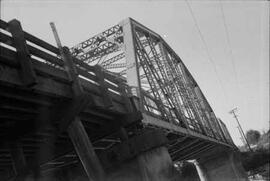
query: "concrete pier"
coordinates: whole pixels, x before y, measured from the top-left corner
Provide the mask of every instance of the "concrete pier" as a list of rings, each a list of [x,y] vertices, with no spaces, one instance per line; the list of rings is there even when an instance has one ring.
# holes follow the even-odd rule
[[[167,148],[163,147],[159,147],[146,152],[142,153],[133,159],[127,161],[115,168],[108,171],[107,176],[107,181],[139,181],[137,180],[144,181],[175,181],[179,180],[180,175],[175,169],[169,154],[168,153]]]
[[[147,131],[129,139],[114,147],[110,150],[100,155],[106,173],[106,177],[108,181],[139,181],[174,181],[179,180],[180,176],[179,172],[174,168],[172,160],[166,147],[167,139],[161,132],[151,131]]]
[[[200,169],[199,173],[201,180],[214,181],[218,180],[221,181],[229,181],[227,180],[234,181],[244,181],[248,180],[247,177],[246,173],[243,168],[243,167],[239,158],[238,152],[234,151],[226,151],[228,150],[220,152],[216,152],[209,157],[204,158],[199,160]]]

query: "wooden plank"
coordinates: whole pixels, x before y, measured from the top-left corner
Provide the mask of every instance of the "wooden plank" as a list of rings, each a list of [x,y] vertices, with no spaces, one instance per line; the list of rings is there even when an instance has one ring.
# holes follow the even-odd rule
[[[80,66],[89,71],[94,72],[94,67],[89,65],[82,61],[74,57],[72,58],[74,59],[72,59],[74,63]]]
[[[94,72],[95,70],[94,66],[89,65],[81,60],[77,59],[78,58],[73,57],[73,61],[77,66],[77,67],[79,66],[83,68],[87,71]],[[113,74],[110,74],[106,72],[104,72],[104,78],[107,79],[112,82],[116,84],[120,83],[118,82],[123,82],[123,80],[122,79],[112,75]]]
[[[26,32],[24,32],[24,35],[26,39],[27,40],[39,46],[52,52],[56,54],[59,54],[59,52],[58,48],[57,48],[54,46],[34,36]]]
[[[14,143],[10,143],[10,153],[12,157],[13,164],[17,178],[22,179],[22,181],[25,177],[27,173],[27,169],[28,170],[26,161],[24,155],[21,145],[17,142],[12,142]]]
[[[208,152],[210,148],[211,149],[217,145],[211,145],[207,144],[209,145],[202,146],[193,152],[189,153],[185,155],[180,156],[181,161],[182,160],[186,160],[195,159],[201,156],[198,155],[201,154],[202,154],[206,152],[207,150]]]
[[[104,73],[105,80],[106,79],[116,84],[126,82],[125,78],[123,77],[119,77],[115,75],[111,74],[113,73],[108,73],[106,70]]]
[[[0,38],[1,36],[0,42],[2,42],[3,43],[14,47],[13,38],[1,32],[0,33]]]
[[[5,29],[6,30],[8,26],[8,25],[9,24],[4,21],[0,19],[0,28]]]
[[[101,126],[105,125],[109,122],[113,122],[114,120],[112,119],[115,119],[111,116],[96,112],[96,111],[91,112],[85,111],[81,111],[83,112],[80,112],[79,116],[84,122],[85,124],[90,123]]]
[[[69,76],[70,80],[72,80],[73,84],[72,85],[72,89],[74,93],[74,95],[78,95],[77,96],[83,93],[83,89],[80,83],[77,70],[75,64],[73,63],[73,59],[69,50],[67,47],[63,47],[63,53],[62,57],[64,61],[65,67],[66,70]]]
[[[64,64],[62,60],[52,55],[37,48],[30,45],[26,45],[26,46],[30,53],[31,54],[51,63],[58,66],[63,67]],[[13,47],[16,48],[13,38],[1,33],[0,32],[1,38],[1,42],[8,45]],[[2,55],[2,52],[1,53]]]
[[[93,75],[88,72],[87,70],[83,70],[82,68],[78,67],[76,67],[77,70],[79,75],[80,75],[88,79],[89,79],[94,82],[99,83],[97,76],[98,75]],[[104,80],[104,83],[107,88],[120,93],[120,88],[119,90],[118,86],[116,86]]]
[[[68,78],[66,73],[62,70],[54,67],[48,64],[46,64],[37,60],[33,58],[31,58],[31,61],[36,72],[36,73],[40,75],[52,77],[53,79],[61,81],[65,83],[70,83],[70,81]],[[1,52],[0,56],[2,57],[0,60],[0,62],[11,66],[18,67],[19,67],[19,61],[18,63],[16,52],[15,52],[4,47],[1,47]]]
[[[39,64],[42,65],[41,61],[33,64],[39,71],[37,71],[38,74],[37,78],[39,82],[34,88],[35,92],[39,92],[43,95],[52,96],[59,96],[62,98],[72,98],[71,86],[67,81],[67,77],[64,72],[55,72],[50,70],[54,70],[54,68],[50,69],[46,69],[47,65],[45,63],[43,66],[39,66]],[[3,69],[0,77],[0,81],[2,85],[6,85],[19,86],[18,88],[22,86],[19,77],[20,76],[15,68],[12,68],[8,66]],[[101,101],[102,103],[101,96],[101,95],[97,85],[91,83],[87,81],[85,81],[81,79],[82,84],[84,88],[91,92],[88,93],[91,94],[95,97],[95,104],[102,106]],[[110,97],[111,97],[114,102],[113,104],[115,105],[117,110],[123,110],[124,108],[122,97],[122,96],[109,92]],[[54,79],[50,78],[53,77],[56,76],[61,79],[63,78],[64,79],[60,81],[56,78],[52,78]],[[49,72],[51,76],[47,77],[49,76],[44,77],[44,74],[49,74]],[[38,73],[40,71],[42,73]],[[57,76],[61,75],[61,77]]]
[[[32,59],[32,63],[37,74],[42,76],[49,77],[57,81],[59,81],[65,84],[71,84],[71,81],[69,80],[67,75],[63,70],[59,69],[58,69],[50,65],[46,64],[43,63],[34,59]]]
[[[91,108],[94,110],[97,108],[103,109],[105,111],[102,98],[100,94],[100,92],[97,86],[96,85],[92,85],[87,82],[88,81],[81,80],[81,82],[84,88],[84,91],[93,96],[94,104],[96,106]],[[122,97],[119,95],[111,93],[109,93],[111,98],[112,98],[113,103],[114,107],[114,110],[120,113],[125,113],[126,111],[124,103]],[[84,111],[89,110],[87,107]],[[108,108],[107,110],[106,108],[106,112],[109,112]]]
[[[80,112],[88,106],[92,101],[92,97],[89,95],[85,94],[81,94],[73,98],[71,102],[62,107],[59,111],[62,116],[61,115],[60,124],[60,131],[65,131],[70,123],[74,120],[76,116],[78,116]]]
[[[97,181],[104,181],[105,174],[103,169],[93,147],[83,126],[79,118],[75,118],[75,119],[70,125],[67,130],[70,137],[77,153],[88,176],[92,181],[96,180]]]
[[[58,58],[47,53],[38,49],[39,48],[36,48],[30,45],[27,45],[27,49],[28,48],[30,53],[45,60],[46,61],[47,61],[53,64],[63,67],[64,64],[62,60],[58,59]]]
[[[129,97],[128,96],[127,92],[126,91],[126,87],[127,85],[123,83],[119,83],[119,86],[118,84],[121,94],[122,95],[126,110],[128,111],[126,112],[132,112],[133,110],[133,108]]]
[[[35,94],[32,92],[26,92],[20,89],[15,89],[12,87],[8,88],[6,87],[0,86],[0,95],[1,103],[5,104],[6,105],[11,105],[15,106],[23,105],[26,107],[30,107],[37,108],[42,105],[43,106],[50,106],[52,105],[51,101],[47,97],[43,95],[39,95]],[[20,94],[17,93],[20,92]]]
[[[33,69],[32,62],[31,64],[30,58],[30,54],[26,46],[26,41],[24,37],[23,31],[21,27],[20,22],[17,20],[13,20],[9,22],[9,28],[11,33],[13,37],[14,43],[17,50],[17,53],[18,57],[21,67],[20,71],[21,73],[21,78],[24,84],[25,85],[30,87],[31,86],[35,85],[37,82],[36,75]]]
[[[13,51],[4,47],[0,46],[0,62],[1,64],[5,64],[7,65],[19,67],[19,64],[20,66],[18,59],[17,61],[17,57],[16,52]]]
[[[187,149],[191,147],[192,145],[197,144],[195,145],[201,144],[200,140],[196,139],[198,140],[195,139],[193,140],[192,140],[186,144],[185,145],[181,145],[181,147],[180,147],[174,151],[170,153],[170,154],[174,155],[180,153],[182,154],[182,151],[186,151],[184,150]]]
[[[94,104],[92,96],[88,95],[88,99],[85,105],[79,106],[77,104],[76,112],[72,112],[70,118],[75,119],[72,121],[66,120],[62,121],[64,125],[67,125],[68,127],[67,131],[72,142],[84,168],[87,174],[89,179],[92,180],[103,181],[105,177],[105,174],[103,169],[93,147],[89,138],[88,137],[87,133],[84,128],[78,115],[86,106],[90,103]],[[77,101],[76,97],[81,95],[84,99],[86,95],[80,82],[76,68],[71,55],[68,48],[64,46],[62,58],[64,59],[66,71],[68,72],[70,78],[73,82],[72,90],[73,90],[75,97],[75,101]],[[54,32],[57,40],[59,40],[56,30]],[[58,43],[60,47],[60,40]]]
[[[99,84],[99,89],[101,92],[101,93],[105,107],[108,108],[113,107],[112,100],[110,96],[109,97],[108,89],[105,83],[104,79],[104,75],[101,67],[99,66],[95,66],[95,72],[97,79],[97,80]]]
[[[71,87],[70,85],[61,83],[54,80],[50,78],[41,76],[37,76],[38,83],[33,87],[34,90],[44,95],[55,97],[57,96],[63,98],[71,98],[72,96]],[[1,72],[0,79],[0,84],[8,86],[18,86],[18,88],[21,88],[25,85],[21,82],[20,75],[17,70],[18,69],[11,68],[6,66]]]
[[[95,82],[97,82],[97,80],[96,76],[91,74],[86,70],[81,69],[80,67],[76,67],[78,74],[91,80]]]
[[[42,142],[36,146],[39,148],[32,154],[31,160],[30,158],[28,162],[29,167],[34,170],[35,174],[38,175],[40,174],[40,165],[41,165],[51,160],[61,156],[66,153],[72,151],[72,146],[70,142],[66,141],[62,142],[58,142],[59,140],[59,133],[55,131],[54,132],[47,136],[43,136],[43,140],[45,138],[46,141]]]

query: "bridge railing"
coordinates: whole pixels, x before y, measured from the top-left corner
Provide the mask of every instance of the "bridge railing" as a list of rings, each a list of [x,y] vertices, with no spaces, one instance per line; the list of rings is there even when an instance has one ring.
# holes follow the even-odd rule
[[[32,35],[27,32],[23,31],[19,21],[15,20],[10,21],[9,23],[2,20],[0,20],[0,38],[1,58],[0,62],[9,65],[13,67],[20,67],[20,58],[18,58],[18,54],[21,50],[16,43],[17,41],[21,41],[26,50],[24,53],[26,55],[27,59],[32,65],[35,73],[42,75],[49,76],[56,80],[60,81],[65,84],[70,84],[71,82],[65,72],[64,62],[61,58],[60,53],[58,48]],[[118,78],[113,76],[98,66],[91,66],[73,57],[73,62],[75,66],[82,85],[86,92],[90,92],[97,96],[101,98],[105,105],[109,106],[113,102],[109,99],[113,99],[114,103],[119,104],[122,109],[127,109],[128,103],[127,97],[128,93],[128,87],[122,80]],[[12,22],[16,21],[17,26],[13,26]]]
[[[52,66],[58,67],[59,68],[63,68],[64,64],[62,60],[59,57],[59,49],[42,40],[24,31],[22,31],[22,35],[23,35],[26,42],[26,45],[32,59],[43,62]],[[14,43],[14,39],[10,29],[10,24],[1,20],[0,22],[1,34],[1,43],[2,47],[8,48],[10,50],[16,51],[16,48]],[[5,53],[7,52],[2,52]]]
[[[170,111],[171,116],[172,114],[171,120],[164,120],[164,118],[162,118],[161,114],[157,107],[158,101],[154,99],[151,95],[146,92],[142,90],[143,107],[143,111],[148,114],[161,120],[169,122],[176,125],[190,130],[195,132],[200,133],[213,138],[220,141],[230,144],[233,144],[232,138],[231,138],[229,133],[225,125],[220,119],[216,119],[213,115],[209,116],[209,121],[211,125],[211,127],[207,126],[208,125],[199,124],[198,121],[193,120],[186,117],[183,117],[188,125],[188,127],[187,128],[180,124],[180,123],[177,119],[174,113],[174,110],[170,110],[168,105],[166,111]],[[203,129],[207,131],[203,132]],[[200,126],[203,125],[203,128]]]
[[[20,66],[17,60],[18,52],[21,47],[16,46],[16,41],[22,41],[28,52],[24,52],[38,73],[43,75],[45,74],[66,84],[70,84],[71,82],[65,73],[64,61],[61,58],[59,50],[54,46],[22,30],[19,23],[19,27],[15,27],[15,35],[14,32],[14,28],[11,32],[11,24],[4,21],[0,20],[0,38],[1,57],[5,57],[5,60],[1,58],[0,62],[13,66]],[[96,95],[103,101],[105,106],[110,106],[112,103],[112,99],[124,109],[126,110],[130,110],[130,106],[128,98],[131,92],[130,87],[120,78],[109,73],[98,66],[91,66],[73,57],[73,63],[75,64],[78,75],[85,91]],[[194,120],[184,116],[183,118],[187,125],[187,127],[180,123],[175,114],[175,111],[165,105],[165,109],[170,116],[170,120],[164,120],[162,117],[157,105],[160,103],[148,94],[143,92],[142,100],[143,102],[143,111],[150,115],[179,126],[205,135],[221,141],[233,144],[232,140],[226,127],[223,122],[218,120],[214,117],[210,117],[209,121],[212,126],[210,127],[198,122],[200,120]]]

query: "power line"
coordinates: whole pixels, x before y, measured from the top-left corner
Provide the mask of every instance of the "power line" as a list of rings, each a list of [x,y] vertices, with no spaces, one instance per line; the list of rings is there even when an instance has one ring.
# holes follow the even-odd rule
[[[202,41],[204,45],[206,52],[208,56],[209,61],[212,65],[214,69],[215,73],[217,77],[217,79],[224,95],[224,97],[227,103],[228,103],[227,100],[228,100],[227,97],[228,97],[225,92],[225,90],[221,81],[218,74],[216,66],[210,54],[210,52],[204,37],[201,31],[195,16],[191,7],[188,1],[189,0],[185,0],[187,4],[189,10],[191,14],[192,18],[199,33],[200,38]]]
[[[231,59],[231,62],[233,67],[233,71],[235,78],[237,87],[239,88],[239,83],[237,74],[236,70],[235,61],[233,54],[230,38],[228,28],[226,21],[224,10],[221,0],[219,2],[220,4],[222,17],[225,31],[227,41],[229,48],[230,55]]]
[[[236,112],[237,108],[232,109],[230,112],[229,112],[231,115],[232,113],[237,122],[239,131],[241,136],[245,141],[250,151],[252,151],[252,150],[248,141],[246,137],[240,124],[237,116],[235,112]]]

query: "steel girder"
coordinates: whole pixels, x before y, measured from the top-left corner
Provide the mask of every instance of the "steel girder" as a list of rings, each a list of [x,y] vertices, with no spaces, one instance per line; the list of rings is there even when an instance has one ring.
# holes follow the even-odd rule
[[[160,116],[163,120],[187,129],[189,129],[224,142],[233,143],[229,135],[226,127],[222,122],[217,119],[208,102],[202,93],[196,82],[180,58],[166,42],[156,33],[132,19],[128,19],[131,26],[132,43],[134,48],[128,51],[134,51],[136,64],[138,64],[137,70],[137,74],[132,76],[139,76],[139,83],[138,87],[142,87],[140,91],[143,112],[144,111]],[[104,68],[113,72],[113,74],[127,80],[129,78],[126,73],[131,69],[135,69],[133,65],[127,65],[126,52],[129,47],[125,41],[125,34],[124,30],[125,23],[122,22],[101,33],[71,48],[72,54],[82,61],[92,64],[98,64]]]

